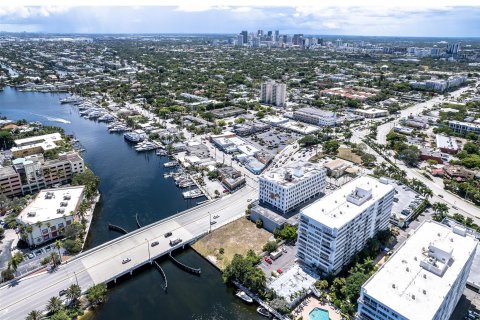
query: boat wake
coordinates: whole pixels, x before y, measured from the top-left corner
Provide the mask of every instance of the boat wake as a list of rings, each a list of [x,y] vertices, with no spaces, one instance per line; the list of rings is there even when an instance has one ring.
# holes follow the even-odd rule
[[[44,117],[48,120],[53,122],[57,122],[66,124],[70,124],[71,122],[67,120],[60,118],[50,117],[46,116],[48,117]]]

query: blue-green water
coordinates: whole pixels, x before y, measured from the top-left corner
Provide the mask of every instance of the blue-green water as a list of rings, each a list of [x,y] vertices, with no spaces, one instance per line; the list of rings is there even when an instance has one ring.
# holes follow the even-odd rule
[[[329,312],[326,310],[319,308],[314,308],[309,314],[309,320],[329,320]]]
[[[166,217],[193,206],[204,199],[185,200],[171,179],[167,180],[163,178],[163,164],[167,159],[158,157],[153,153],[137,153],[130,145],[125,142],[122,135],[108,133],[106,125],[81,118],[75,107],[68,105],[60,105],[59,100],[63,95],[56,94],[21,92],[8,87],[0,94],[0,115],[15,120],[39,121],[44,124],[62,127],[68,133],[74,134],[86,150],[84,157],[87,164],[101,179],[99,188],[102,195],[101,201],[95,211],[94,218],[87,241],[87,246],[91,247],[115,238],[118,234],[107,230],[108,222],[119,225],[131,231],[136,228],[135,216],[137,212],[143,225]],[[253,319],[261,318],[255,313],[255,306],[247,306],[234,296],[234,291],[223,284],[220,273],[191,249],[179,255],[179,259],[190,265],[202,267],[202,276],[198,277],[185,273],[166,260],[161,263],[168,279],[168,294],[161,290],[161,276],[154,268],[146,269],[113,288],[110,292],[108,302],[95,313],[95,319]]]

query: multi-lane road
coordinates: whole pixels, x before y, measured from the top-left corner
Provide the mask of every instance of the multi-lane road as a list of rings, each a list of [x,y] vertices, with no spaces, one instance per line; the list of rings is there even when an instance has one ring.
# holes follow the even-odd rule
[[[71,284],[78,283],[84,291],[94,284],[111,281],[122,275],[126,274],[156,258],[168,253],[172,248],[169,244],[169,240],[179,238],[183,241],[178,247],[197,238],[210,230],[226,224],[243,215],[249,200],[257,198],[257,190],[248,186],[235,193],[152,224],[84,252],[66,263],[62,264],[54,273],[45,272],[19,279],[17,283],[0,287],[0,319],[5,320],[12,319],[24,319],[30,310],[43,310],[50,297],[59,295],[60,290],[68,288]],[[167,239],[165,235],[168,231],[173,233]],[[158,241],[158,245],[151,247],[152,243]],[[131,259],[126,263],[121,263],[125,259]],[[213,226],[210,221],[217,221]]]

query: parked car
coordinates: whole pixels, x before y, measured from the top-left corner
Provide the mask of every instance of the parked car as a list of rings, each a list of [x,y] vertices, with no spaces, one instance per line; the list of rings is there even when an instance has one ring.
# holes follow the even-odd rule
[[[272,261],[269,257],[265,256],[264,258],[265,262],[269,263],[267,264],[272,264]]]

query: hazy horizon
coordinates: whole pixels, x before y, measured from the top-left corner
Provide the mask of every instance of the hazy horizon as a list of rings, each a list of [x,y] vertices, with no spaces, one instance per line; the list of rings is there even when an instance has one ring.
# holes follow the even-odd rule
[[[267,30],[279,30],[284,34],[301,33],[311,35],[334,36],[397,37],[462,38],[480,37],[480,6],[401,7],[369,6],[334,6],[322,7],[308,6],[270,7],[208,6],[204,7],[184,6],[149,6],[145,7],[131,6],[88,6],[68,7],[46,6],[0,7],[0,31],[9,32],[80,34],[218,34],[233,35],[245,30],[255,33],[258,29]]]

